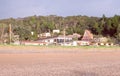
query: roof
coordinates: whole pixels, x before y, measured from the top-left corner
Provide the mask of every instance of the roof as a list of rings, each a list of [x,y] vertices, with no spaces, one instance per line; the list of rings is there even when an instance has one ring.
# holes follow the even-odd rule
[[[93,35],[89,30],[85,30],[82,40],[85,41],[89,41],[93,40]]]
[[[50,37],[44,38],[37,40],[38,41],[46,40],[53,39],[63,39],[64,37],[63,35],[59,35],[61,36]],[[65,38],[71,38],[72,40],[72,37],[66,36],[65,37]]]
[[[81,35],[77,33],[73,33],[73,36],[80,37],[81,37]]]

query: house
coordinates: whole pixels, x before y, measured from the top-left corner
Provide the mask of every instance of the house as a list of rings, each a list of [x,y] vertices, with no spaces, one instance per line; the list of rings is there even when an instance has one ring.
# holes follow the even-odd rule
[[[53,30],[53,33],[60,33],[60,30]]]
[[[82,46],[89,45],[90,45],[90,42],[88,41],[78,41],[77,43]]]
[[[93,35],[89,30],[85,30],[82,40],[83,41],[89,41],[93,40]]]
[[[78,42],[79,45],[90,45],[93,39],[93,35],[89,30],[85,30],[84,34],[81,41]]]
[[[72,37],[66,36],[61,36],[63,35],[59,36],[55,39],[55,42],[58,44],[63,44],[72,42]]]
[[[43,33],[39,35],[39,37],[46,38],[47,37],[51,37],[51,35],[48,31],[47,33]]]
[[[72,38],[67,36],[59,36],[55,37],[43,38],[36,41],[38,42],[42,42],[48,44],[46,45],[54,44],[58,45],[62,45],[66,43],[66,44],[70,44],[72,42]]]
[[[47,38],[42,38],[36,41],[39,42],[46,43],[48,45],[49,44],[53,44],[54,42],[54,38],[56,37],[51,37]]]
[[[79,38],[81,37],[81,35],[77,33],[73,33],[73,36]]]
[[[74,39],[70,36],[65,36],[61,35],[59,36],[52,37],[40,38],[39,40],[35,41],[21,41],[21,44],[24,45],[55,45],[68,46],[77,46],[77,42],[72,40]]]

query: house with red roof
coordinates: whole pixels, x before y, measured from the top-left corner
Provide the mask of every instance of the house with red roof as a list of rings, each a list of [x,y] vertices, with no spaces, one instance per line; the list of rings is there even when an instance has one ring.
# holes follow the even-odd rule
[[[84,34],[81,40],[80,42],[79,40],[79,45],[90,45],[93,39],[93,35],[89,30],[85,30]]]

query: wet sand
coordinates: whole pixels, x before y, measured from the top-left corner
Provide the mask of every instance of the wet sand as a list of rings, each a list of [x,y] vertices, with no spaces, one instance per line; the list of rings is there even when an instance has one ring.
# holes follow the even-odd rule
[[[26,47],[12,46],[0,46],[0,76],[120,76],[120,50],[119,48],[103,49],[93,48],[89,49],[77,48],[46,48],[30,46]]]

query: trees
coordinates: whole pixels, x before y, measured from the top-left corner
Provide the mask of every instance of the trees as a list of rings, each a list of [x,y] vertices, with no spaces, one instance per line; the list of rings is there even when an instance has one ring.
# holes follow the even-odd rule
[[[117,28],[117,31],[116,36],[118,41],[120,41],[120,23]]]
[[[92,30],[94,34],[99,35],[97,34],[101,34],[101,32],[99,28],[99,25],[96,21],[95,24],[93,26],[91,30]]]
[[[2,23],[0,25],[0,42],[3,42],[4,40],[4,35],[7,31],[6,28],[7,30],[7,25]]]
[[[31,31],[23,27],[18,27],[13,30],[14,32],[14,34],[19,35],[21,41],[22,40],[30,40],[31,38]]]

